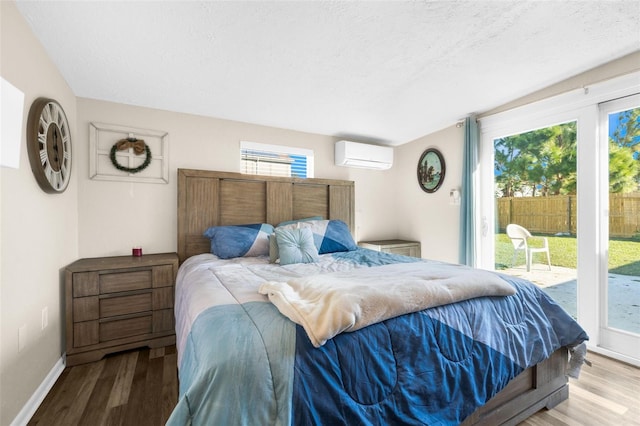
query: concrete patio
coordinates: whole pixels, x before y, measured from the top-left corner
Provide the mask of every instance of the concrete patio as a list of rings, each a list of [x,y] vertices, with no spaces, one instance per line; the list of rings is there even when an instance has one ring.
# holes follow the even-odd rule
[[[569,313],[575,318],[577,316],[576,297],[577,282],[576,277],[577,273],[575,269],[553,266],[550,272],[546,264],[533,264],[529,273],[524,265],[498,271],[499,272],[529,280],[537,285],[548,294]],[[640,277],[616,274],[609,274],[609,326],[640,334]]]

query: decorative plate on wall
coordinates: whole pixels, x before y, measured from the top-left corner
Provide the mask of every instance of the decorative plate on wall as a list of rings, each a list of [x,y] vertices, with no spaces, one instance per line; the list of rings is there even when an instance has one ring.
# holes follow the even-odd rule
[[[417,177],[420,188],[428,193],[432,193],[438,190],[441,186],[444,180],[446,167],[442,154],[435,148],[429,148],[423,152],[418,163],[417,170]]]

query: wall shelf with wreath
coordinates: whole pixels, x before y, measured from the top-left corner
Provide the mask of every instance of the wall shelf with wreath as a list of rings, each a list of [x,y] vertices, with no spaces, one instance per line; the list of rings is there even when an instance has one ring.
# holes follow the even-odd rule
[[[89,168],[90,178],[94,180],[125,181],[143,183],[168,183],[168,132],[100,123],[90,123],[90,161]]]

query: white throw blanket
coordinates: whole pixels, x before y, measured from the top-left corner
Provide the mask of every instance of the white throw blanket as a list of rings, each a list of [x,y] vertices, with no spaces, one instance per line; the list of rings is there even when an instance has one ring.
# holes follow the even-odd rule
[[[287,282],[266,282],[260,286],[259,292],[266,295],[281,313],[304,328],[314,346],[319,347],[339,333],[353,331],[390,318],[432,307],[483,296],[506,296],[515,294],[515,288],[493,273],[458,265],[418,262],[358,269],[353,271],[323,274],[292,279]]]

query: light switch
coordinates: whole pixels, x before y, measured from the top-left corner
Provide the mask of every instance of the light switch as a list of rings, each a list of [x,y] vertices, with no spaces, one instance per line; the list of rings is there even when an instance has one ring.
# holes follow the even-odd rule
[[[450,204],[453,205],[460,205],[460,196],[461,198],[460,191],[456,188],[450,190]]]

